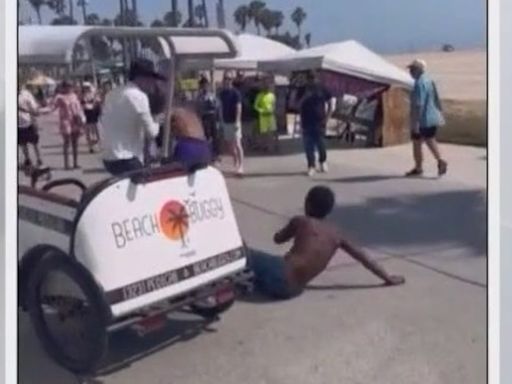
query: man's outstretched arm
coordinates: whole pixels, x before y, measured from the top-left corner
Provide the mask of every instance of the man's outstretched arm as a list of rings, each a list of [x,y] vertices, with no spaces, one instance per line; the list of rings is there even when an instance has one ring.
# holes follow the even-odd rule
[[[379,277],[388,285],[397,285],[405,283],[405,278],[401,276],[390,275],[375,261],[370,258],[363,250],[356,246],[346,239],[342,238],[340,241],[340,248],[353,258],[358,261],[366,268]]]
[[[288,224],[274,235],[274,242],[277,244],[282,244],[287,242],[292,239],[295,235],[296,230],[297,226],[298,218],[292,218],[294,219],[290,220]]]

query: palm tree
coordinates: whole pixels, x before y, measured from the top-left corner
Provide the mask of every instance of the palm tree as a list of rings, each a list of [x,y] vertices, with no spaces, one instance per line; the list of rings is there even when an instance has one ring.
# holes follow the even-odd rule
[[[171,5],[171,9],[172,15],[176,17],[172,22],[171,25],[175,27],[177,27],[181,22],[182,21],[177,19],[178,14],[180,14],[178,8],[178,0],[172,0]]]
[[[188,26],[193,27],[195,26],[195,21],[194,8],[195,10],[194,4],[194,0],[188,0]]]
[[[275,28],[276,32],[276,34],[279,34],[279,30],[283,24],[284,22],[284,16],[283,12],[279,11],[272,11],[272,14],[273,28]]]
[[[257,30],[257,34],[260,35],[261,31],[260,29],[261,21],[261,16],[262,12],[266,7],[266,3],[262,1],[258,0],[253,0],[249,5],[249,19],[253,21],[255,25]]]
[[[42,24],[42,21],[41,10],[44,5],[46,5],[46,0],[28,0],[32,8],[33,8],[37,15],[39,25],[40,24]]]
[[[305,34],[304,38],[307,46],[309,48],[311,45],[311,33],[309,32],[310,33]]]
[[[195,6],[194,13],[195,19],[196,17],[202,27],[203,25],[204,27],[205,12],[202,4],[198,4],[200,5]]]
[[[153,28],[157,28],[164,27],[167,25],[164,22],[158,19],[156,19],[149,25]]]
[[[93,13],[86,15],[86,20],[85,24],[88,25],[101,25],[101,20],[98,14],[94,13]]]
[[[137,0],[132,0],[132,10],[137,20],[138,20],[138,9]]]
[[[202,5],[204,12],[204,26],[207,28],[209,28],[209,24],[208,9],[206,5],[206,0],[202,0]]]
[[[82,8],[82,15],[84,23],[85,24],[86,24],[87,18],[87,7],[89,4],[88,0],[78,0],[76,5]]]
[[[217,12],[218,28],[225,28],[225,13],[224,0],[218,0],[217,7]]]
[[[74,2],[73,0],[69,0],[69,18],[72,20],[74,20]]]
[[[259,16],[259,21],[264,30],[267,32],[267,36],[269,35],[273,27],[274,29],[274,24],[273,13],[272,11],[266,8],[261,11],[261,12]]]
[[[51,21],[51,25],[74,25],[78,24],[76,20],[72,19],[69,15],[63,15],[56,18]]]
[[[176,14],[172,11],[166,13],[163,18],[163,22],[165,26],[172,27],[177,27],[181,24],[182,20],[182,15],[180,11],[176,11]]]
[[[301,8],[303,7],[297,7],[293,12],[291,16],[293,23],[297,26],[299,38],[300,38],[301,34],[301,27],[303,23],[307,16],[306,12]]]
[[[64,0],[47,0],[45,5],[58,15],[61,16],[65,14],[66,8],[66,1]]]
[[[235,11],[233,15],[235,22],[240,28],[241,32],[245,32],[249,19],[249,9],[247,5],[240,5]]]

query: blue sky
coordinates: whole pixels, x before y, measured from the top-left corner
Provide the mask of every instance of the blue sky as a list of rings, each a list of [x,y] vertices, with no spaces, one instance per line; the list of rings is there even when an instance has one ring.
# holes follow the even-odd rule
[[[313,44],[317,44],[348,39],[356,39],[372,49],[382,53],[417,51],[437,49],[444,43],[449,43],[459,48],[481,48],[486,46],[486,0],[305,0],[266,0],[267,7],[281,10],[288,17],[285,27],[295,31],[295,27],[289,22],[289,15],[295,6],[302,6],[308,15],[302,30],[312,32]],[[171,0],[139,0],[138,5],[142,20],[147,24],[166,13],[170,9]],[[89,0],[89,12],[95,12],[103,16],[113,18],[118,12],[119,0]],[[234,10],[237,6],[246,2],[238,0],[225,0],[228,28],[236,29],[232,16]],[[37,21],[35,14],[27,4],[27,0],[22,0],[22,19],[32,18],[33,22]],[[210,8],[210,19],[215,21],[214,10],[215,0],[206,0]],[[45,11],[42,19],[47,22],[54,17],[51,12]],[[186,11],[186,0],[179,0],[182,12]],[[81,14],[76,8],[76,18]]]

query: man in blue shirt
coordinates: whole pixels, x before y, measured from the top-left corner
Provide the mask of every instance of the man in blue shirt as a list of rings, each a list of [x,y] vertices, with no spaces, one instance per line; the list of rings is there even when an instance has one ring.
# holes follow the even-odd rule
[[[426,68],[426,64],[423,60],[415,59],[408,67],[411,75],[415,81],[413,90],[411,94],[411,136],[413,143],[413,151],[415,166],[412,170],[406,173],[406,176],[419,176],[423,174],[423,163],[422,144],[425,142],[438,163],[438,173],[440,177],[447,172],[448,165],[446,161],[442,159],[436,139],[437,129],[445,124],[441,105],[435,84],[425,73]]]
[[[327,162],[327,155],[324,137],[327,124],[332,112],[331,103],[332,95],[324,86],[320,84],[316,73],[312,70],[307,76],[307,84],[303,94],[297,102],[297,94],[292,96],[292,104],[296,105],[300,111],[300,115],[304,149],[307,157],[308,175],[313,176],[316,171],[316,165],[315,152],[318,151],[320,167],[320,171],[324,173],[328,171]]]
[[[241,126],[242,110],[242,98],[240,93],[233,85],[233,76],[227,72],[224,77],[224,86],[219,95],[221,122],[223,137],[227,147],[233,157],[235,167],[239,176],[242,176],[244,172],[243,167],[243,160],[244,154],[242,144],[242,130]]]

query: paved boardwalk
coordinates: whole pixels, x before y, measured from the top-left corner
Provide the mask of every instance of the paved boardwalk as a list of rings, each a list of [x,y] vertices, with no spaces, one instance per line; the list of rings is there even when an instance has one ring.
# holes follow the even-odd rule
[[[304,160],[296,145],[287,143],[281,156],[248,158],[246,179],[227,179],[243,235],[251,247],[283,253],[285,249],[271,244],[272,233],[289,217],[301,211],[303,195],[315,183],[327,184],[336,192],[337,204],[332,218],[363,245],[391,271],[406,276],[407,285],[381,289],[378,280],[343,254],[337,255],[326,272],[314,281],[303,296],[287,303],[259,303],[240,301],[219,322],[205,326],[196,318],[176,315],[168,329],[145,340],[140,340],[128,333],[119,334],[112,340],[109,360],[111,369],[90,381],[96,383],[196,384],[219,383],[319,384],[323,383],[436,384],[454,383],[483,384],[486,380],[486,155],[483,149],[452,146],[442,146],[451,165],[450,172],[444,179],[434,178],[435,164],[427,161],[429,172],[423,179],[404,179],[399,176],[411,165],[410,148],[405,146],[383,149],[333,149],[330,153],[331,173],[311,180],[303,176]],[[56,366],[42,353],[26,315],[20,312],[19,372],[21,384],[77,384],[77,378]],[[55,177],[73,175],[89,183],[104,177],[97,155],[89,155],[82,146],[82,171],[73,172],[55,171]],[[51,166],[60,167],[62,163],[56,130],[50,120],[43,122],[43,154]]]

